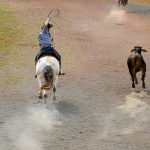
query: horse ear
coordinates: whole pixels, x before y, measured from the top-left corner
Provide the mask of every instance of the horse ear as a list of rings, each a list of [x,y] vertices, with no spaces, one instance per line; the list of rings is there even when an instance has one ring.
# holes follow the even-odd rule
[[[143,49],[141,50],[144,52],[149,52],[147,50]]]
[[[132,49],[131,52],[132,52],[136,49]]]

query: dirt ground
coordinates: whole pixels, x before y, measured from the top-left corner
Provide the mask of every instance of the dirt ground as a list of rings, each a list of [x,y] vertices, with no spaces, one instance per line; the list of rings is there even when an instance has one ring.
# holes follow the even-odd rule
[[[11,5],[14,9],[14,13],[18,18],[19,27],[22,27],[24,31],[23,39],[18,42],[18,48],[22,51],[24,51],[23,56],[26,63],[25,67],[13,70],[19,70],[18,75],[22,76],[21,81],[14,84],[3,85],[0,95],[0,150],[95,150],[149,150],[150,144],[150,103],[149,99],[150,93],[150,43],[150,32],[149,28],[150,20],[150,7],[142,6],[131,3],[127,5],[126,10],[122,10],[117,4],[115,0],[60,0],[29,0],[7,0],[7,2],[1,0],[6,4]],[[64,76],[60,76],[57,85],[57,100],[52,102],[52,92],[48,93],[47,105],[42,102],[45,100],[38,100],[38,85],[37,81],[34,77],[35,72],[34,61],[34,56],[39,50],[37,38],[41,25],[47,18],[47,13],[54,8],[60,9],[60,15],[52,22],[54,26],[52,30],[55,48],[62,56],[62,65],[63,71],[67,74]],[[137,45],[149,50],[147,53],[142,53],[147,65],[146,82],[146,90],[142,91],[142,85],[140,79],[141,73],[138,74],[139,84],[136,88],[138,92],[132,92],[131,87],[131,80],[127,66],[127,57],[131,54],[130,50]]]

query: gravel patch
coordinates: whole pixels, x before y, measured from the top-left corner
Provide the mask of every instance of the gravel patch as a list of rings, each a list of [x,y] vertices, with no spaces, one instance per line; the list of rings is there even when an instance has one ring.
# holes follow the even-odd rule
[[[150,6],[145,6],[137,4],[131,3],[129,3],[126,8],[127,8],[127,12],[130,13],[136,13],[144,15],[150,15]]]

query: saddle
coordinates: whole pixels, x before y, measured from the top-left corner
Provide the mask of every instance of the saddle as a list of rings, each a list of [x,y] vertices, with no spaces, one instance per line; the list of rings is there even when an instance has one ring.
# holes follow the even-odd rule
[[[60,61],[60,57],[58,55],[55,51],[48,51],[50,52],[42,50],[38,55],[37,57],[37,61],[41,58],[45,56],[51,56],[55,57],[58,61]]]

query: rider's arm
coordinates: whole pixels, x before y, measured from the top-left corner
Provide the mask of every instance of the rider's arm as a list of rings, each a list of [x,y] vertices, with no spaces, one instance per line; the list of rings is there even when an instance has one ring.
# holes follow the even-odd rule
[[[46,27],[47,26],[49,22],[49,18],[48,18],[45,23]]]
[[[44,24],[44,26],[42,30],[43,33],[45,34],[49,34],[47,27],[47,26],[49,22],[49,17]]]

